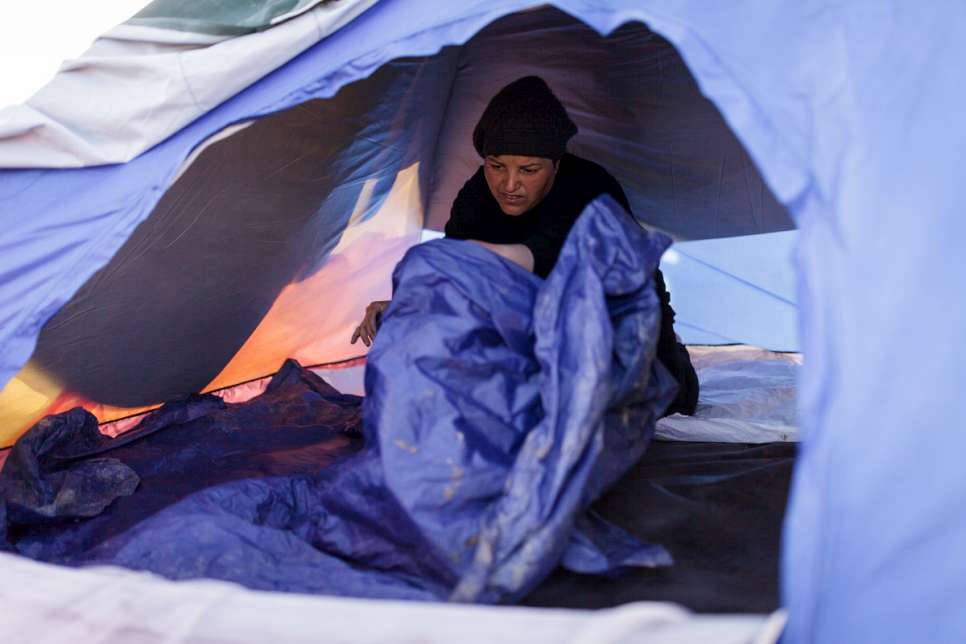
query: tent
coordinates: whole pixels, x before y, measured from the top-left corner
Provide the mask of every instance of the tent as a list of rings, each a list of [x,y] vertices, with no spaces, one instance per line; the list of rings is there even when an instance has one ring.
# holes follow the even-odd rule
[[[746,287],[776,306],[770,320],[797,315],[804,360],[798,400],[803,437],[784,543],[783,597],[790,616],[787,641],[953,639],[964,627],[954,598],[964,576],[954,557],[963,530],[953,508],[964,476],[946,428],[958,426],[957,386],[966,380],[956,346],[965,311],[948,287],[964,272],[958,252],[965,226],[954,214],[954,178],[966,134],[956,119],[963,51],[959,5],[788,3],[765,8],[753,2],[715,8],[696,3],[595,1],[467,3],[381,2],[264,2],[255,10],[161,1],[109,33],[25,105],[5,112],[0,129],[0,194],[5,230],[0,285],[3,441],[7,444],[39,416],[83,404],[104,421],[119,421],[184,392],[220,390],[244,400],[288,357],[343,376],[359,363],[346,338],[366,301],[387,295],[389,270],[426,229],[440,229],[453,194],[475,163],[467,134],[492,90],[523,73],[540,72],[561,95],[581,129],[576,151],[601,161],[620,179],[641,221],[685,241],[781,231],[797,224],[795,298],[741,251],[711,244],[678,255]],[[732,339],[710,305],[694,332]]]

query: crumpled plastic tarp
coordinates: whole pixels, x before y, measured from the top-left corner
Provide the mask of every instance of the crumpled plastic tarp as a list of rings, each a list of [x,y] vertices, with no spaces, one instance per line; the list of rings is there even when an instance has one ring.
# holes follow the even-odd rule
[[[395,270],[393,299],[368,359],[365,399],[342,395],[290,360],[262,396],[236,406],[210,396],[198,396],[162,407],[128,434],[112,439],[99,435],[91,415],[78,409],[40,422],[19,441],[2,474],[7,546],[33,558],[76,565],[111,563],[179,578],[210,577],[235,581],[254,588],[376,597],[501,602],[518,600],[559,564],[580,573],[612,573],[625,567],[669,565],[670,557],[661,546],[646,544],[588,511],[587,506],[643,455],[659,415],[674,396],[676,383],[654,357],[661,309],[651,279],[668,241],[664,235],[646,233],[607,196],[591,203],[575,225],[551,275],[544,281],[471,242],[443,239],[412,248]]]

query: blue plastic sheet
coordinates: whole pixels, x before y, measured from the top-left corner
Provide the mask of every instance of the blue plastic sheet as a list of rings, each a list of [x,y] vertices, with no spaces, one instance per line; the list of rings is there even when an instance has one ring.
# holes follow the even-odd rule
[[[625,567],[669,565],[670,557],[662,547],[645,544],[586,510],[590,503],[643,455],[658,416],[674,396],[676,383],[654,358],[660,310],[651,277],[668,238],[646,233],[607,197],[591,204],[576,224],[552,274],[544,281],[469,241],[439,240],[412,249],[394,272],[395,291],[366,368],[366,400],[342,395],[290,360],[262,395],[244,404],[228,405],[209,395],[165,405],[128,434],[112,440],[97,433],[93,417],[80,409],[43,420],[20,440],[2,475],[9,543],[26,556],[75,565],[109,563],[153,571],[172,578],[215,577],[257,588],[361,596],[496,602],[518,600],[560,563],[577,572],[612,573]]]
[[[99,433],[95,417],[79,408],[42,420],[16,443],[0,475],[0,508],[6,508],[7,520],[0,523],[0,537],[7,531],[7,543],[29,557],[68,564],[81,564],[94,560],[114,562],[125,544],[135,538],[130,531],[149,518],[204,489],[239,480],[290,476],[319,470],[337,458],[356,451],[362,442],[356,436],[361,420],[360,398],[341,394],[291,360],[284,365],[261,396],[242,404],[228,405],[213,395],[193,396],[169,403],[144,418],[135,429],[115,439]]]
[[[623,565],[654,565],[670,563],[663,549],[625,546],[628,535],[610,535],[589,520],[581,522],[575,542],[560,537],[571,534],[584,507],[641,456],[659,415],[673,397],[676,384],[654,358],[660,311],[651,278],[668,238],[648,235],[606,196],[591,205],[576,224],[547,282],[469,242],[441,240],[414,248],[396,271],[393,301],[369,359],[366,408],[368,438],[379,442],[387,484],[434,551],[441,552],[460,582],[452,594],[456,599],[494,601],[515,597],[552,569],[562,555],[569,566],[584,572],[605,572]]]

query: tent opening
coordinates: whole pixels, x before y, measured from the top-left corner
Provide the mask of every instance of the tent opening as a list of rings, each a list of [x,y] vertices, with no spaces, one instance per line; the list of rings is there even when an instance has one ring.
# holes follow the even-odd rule
[[[367,302],[388,297],[391,268],[426,229],[441,231],[455,195],[481,162],[471,144],[471,131],[490,97],[504,84],[529,73],[544,77],[580,127],[570,151],[602,164],[621,182],[640,222],[683,241],[773,233],[794,225],[714,105],[704,96],[675,47],[640,22],[626,23],[606,37],[557,8],[546,7],[512,14],[489,24],[462,45],[447,46],[430,56],[397,58],[328,98],[314,98],[256,120],[234,124],[196,148],[152,212],[117,252],[43,328],[33,357],[0,395],[6,445],[42,416],[82,405],[104,422],[123,418],[192,392],[220,390],[269,376],[290,356],[307,365],[352,364],[361,387],[360,349],[347,341]],[[703,297],[674,287],[699,281],[670,269],[669,278],[676,304]],[[732,336],[695,326],[711,340]],[[780,309],[786,323],[794,317],[794,306]]]

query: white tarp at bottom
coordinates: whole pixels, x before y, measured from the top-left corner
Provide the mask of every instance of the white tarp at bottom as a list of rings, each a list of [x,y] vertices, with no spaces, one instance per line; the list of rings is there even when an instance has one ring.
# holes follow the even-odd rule
[[[802,358],[798,353],[778,353],[743,345],[713,347],[688,346],[700,384],[699,404],[693,417],[676,414],[663,418],[657,422],[655,438],[667,440],[739,443],[793,442],[799,439],[796,404],[797,380]]]
[[[4,640],[21,644],[52,642],[94,642],[101,644],[128,644],[133,641],[175,644],[194,642],[287,643],[315,642],[373,644],[450,644],[457,641],[463,644],[618,644],[644,641],[654,644],[689,642],[715,642],[719,644],[763,644],[776,642],[783,616],[697,616],[671,603],[636,603],[601,611],[477,606],[349,599],[252,591],[222,581],[168,581],[152,575],[115,568],[69,569],[0,553],[4,582],[0,588],[0,623]]]

